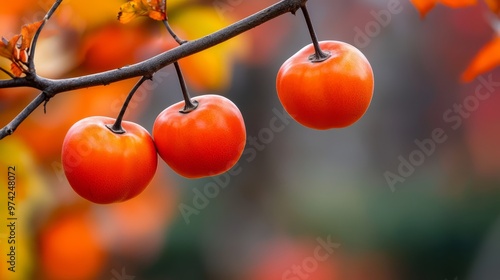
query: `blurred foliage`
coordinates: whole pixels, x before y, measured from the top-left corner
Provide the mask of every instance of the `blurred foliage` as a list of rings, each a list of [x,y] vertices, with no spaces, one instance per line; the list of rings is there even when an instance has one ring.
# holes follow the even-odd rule
[[[466,82],[470,82],[479,75],[491,70],[499,65],[500,65],[500,31],[498,23],[500,20],[500,0],[485,0],[486,5],[492,13],[491,24],[495,32],[494,38],[488,43],[480,49],[476,56],[469,65],[462,75],[462,81]],[[461,8],[479,4],[477,0],[411,0],[419,12],[422,18],[426,16],[428,12],[434,8],[438,3],[452,8]]]
[[[500,213],[500,129],[498,125],[500,100],[495,87],[490,96],[464,115],[458,129],[450,129],[442,114],[459,106],[467,107],[481,80],[459,85],[458,78],[470,63],[472,69],[467,80],[487,69],[495,82],[498,75],[496,39],[491,44],[491,21],[484,18],[484,6],[474,5],[459,10],[436,7],[421,21],[410,3],[404,3],[401,14],[392,14],[386,27],[379,24],[373,14],[388,8],[382,1],[341,1],[319,0],[309,5],[319,38],[355,41],[356,27],[363,31],[379,26],[379,30],[362,49],[373,65],[376,81],[374,100],[365,118],[352,128],[325,132],[309,131],[286,118],[275,96],[275,75],[282,62],[309,41],[306,28],[299,16],[285,15],[232,40],[180,61],[190,89],[196,94],[212,92],[226,95],[236,103],[243,113],[252,142],[247,144],[245,157],[240,162],[241,174],[227,178],[219,194],[186,221],[178,209],[181,203],[193,206],[197,191],[202,192],[217,179],[187,180],[178,177],[162,165],[151,185],[137,198],[119,205],[91,205],[73,193],[62,173],[59,148],[67,130],[75,121],[90,115],[116,116],[135,79],[61,94],[46,104],[47,114],[40,108],[21,125],[14,135],[0,141],[0,167],[17,166],[18,272],[13,279],[111,279],[123,273],[141,279],[209,280],[280,279],[284,272],[313,255],[319,238],[329,238],[341,245],[316,272],[316,279],[370,280],[413,279],[469,279],[476,269],[475,262],[482,259],[481,247]],[[55,79],[95,73],[135,63],[177,46],[160,23],[143,16],[123,25],[116,18],[123,0],[65,0],[41,34],[36,57],[37,72],[44,76]],[[276,2],[272,0],[246,1],[167,0],[167,13],[170,24],[182,39],[195,40]],[[160,111],[182,98],[173,72],[167,67],[142,87],[132,101],[126,119],[138,121],[148,129]],[[415,148],[414,140],[428,138],[435,127],[444,128],[449,138],[393,191],[383,177],[384,171],[397,169],[399,154],[406,158]],[[40,21],[53,1],[18,0],[0,6],[0,34],[11,39],[25,23]],[[29,88],[0,89],[0,125],[6,125],[38,92]],[[271,131],[270,124],[277,118],[287,127],[282,131]],[[454,1],[412,1],[434,6]],[[498,14],[498,1],[487,1],[489,9]],[[10,70],[10,60],[1,58],[0,67]],[[5,263],[2,258],[0,278],[7,279]],[[6,204],[6,192],[4,188],[0,194],[0,207]],[[5,184],[4,173],[0,173],[0,184]],[[1,210],[0,219],[4,223],[6,212]],[[497,260],[499,254],[485,257]],[[10,77],[0,72],[1,79]],[[486,44],[485,50],[474,56]]]

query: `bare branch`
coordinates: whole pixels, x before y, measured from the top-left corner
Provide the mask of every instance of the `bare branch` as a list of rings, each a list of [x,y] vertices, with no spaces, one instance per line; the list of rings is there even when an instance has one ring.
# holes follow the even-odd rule
[[[7,136],[13,134],[13,133],[17,128],[33,111],[43,103],[46,101],[46,96],[44,92],[42,92],[24,109],[7,125],[0,130],[0,139],[2,139]]]
[[[127,66],[117,69],[90,75],[65,79],[58,79],[56,80],[44,78],[36,75],[29,80],[25,77],[12,80],[4,80],[0,81],[0,88],[25,86],[39,89],[43,92],[34,100],[10,123],[0,131],[0,139],[12,134],[22,121],[40,105],[57,94],[68,91],[84,88],[102,85],[107,85],[116,82],[135,77],[144,76],[151,76],[156,72],[180,59],[202,51],[219,44],[275,18],[287,13],[294,13],[299,9],[308,1],[306,0],[283,0],[229,26],[199,39],[187,42],[175,48],[133,65]]]

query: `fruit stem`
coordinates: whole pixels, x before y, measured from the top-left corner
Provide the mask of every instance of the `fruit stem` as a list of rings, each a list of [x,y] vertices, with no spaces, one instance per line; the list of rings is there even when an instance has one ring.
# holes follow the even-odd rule
[[[327,59],[331,56],[330,52],[326,52],[321,49],[319,43],[318,39],[315,32],[310,16],[305,3],[304,4],[300,6],[307,24],[310,35],[315,49],[315,54],[311,55],[308,59],[312,62],[321,62]]]
[[[106,125],[106,127],[112,131],[114,133],[118,134],[122,134],[126,133],[122,126],[122,121],[127,108],[133,96],[140,86],[147,80],[151,80],[153,78],[150,76],[142,76],[141,78],[132,89],[128,95],[115,122],[113,125]]]
[[[179,112],[183,113],[187,113],[186,114],[194,110],[198,107],[198,103],[196,100],[192,100],[189,93],[187,89],[186,83],[179,65],[178,61],[176,61],[172,64],[174,64],[177,74],[181,88],[185,104],[184,108]],[[179,38],[175,33],[168,23],[168,21],[167,20],[163,20],[164,25],[170,34],[175,40],[180,46],[188,41]]]
[[[184,108],[179,112],[184,113],[188,113],[194,110],[198,107],[198,103],[196,100],[192,100],[187,89],[185,81],[183,77],[183,75],[178,62],[176,61],[175,60],[174,64],[177,74],[181,88],[185,104]]]

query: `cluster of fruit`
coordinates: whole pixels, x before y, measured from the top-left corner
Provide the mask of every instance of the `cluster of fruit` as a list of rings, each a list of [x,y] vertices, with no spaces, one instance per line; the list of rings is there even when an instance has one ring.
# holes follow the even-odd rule
[[[78,122],[67,132],[62,149],[62,162],[67,179],[74,190],[83,197],[95,203],[109,203],[127,200],[139,194],[149,183],[157,170],[157,154],[177,173],[188,178],[199,178],[221,174],[232,168],[242,155],[246,141],[246,131],[242,114],[234,103],[225,97],[218,95],[204,95],[191,99],[185,95],[184,100],[169,107],[159,114],[154,123],[151,136],[146,129],[135,123],[118,121],[103,117],[89,117]],[[338,41],[317,41],[304,6],[303,10],[312,35],[313,43],[307,46],[288,59],[278,71],[276,86],[279,99],[286,111],[298,122],[307,127],[321,130],[346,127],[360,119],[367,109],[372,99],[374,81],[372,69],[366,57],[356,48],[346,43]]]

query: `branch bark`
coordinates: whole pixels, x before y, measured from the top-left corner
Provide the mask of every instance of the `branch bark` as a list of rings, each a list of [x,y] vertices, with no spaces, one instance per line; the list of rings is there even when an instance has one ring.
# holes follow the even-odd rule
[[[191,41],[185,43],[175,48],[133,65],[127,66],[117,69],[89,75],[65,79],[48,79],[37,75],[33,76],[0,81],[0,88],[21,87],[31,87],[41,90],[41,93],[8,124],[0,130],[0,140],[12,134],[17,128],[36,108],[56,95],[60,93],[78,89],[109,84],[131,78],[142,76],[153,76],[154,73],[180,59],[202,51],[219,44],[247,31],[286,13],[290,13],[295,14],[296,11],[306,4],[307,0],[283,0],[235,23],[204,37]]]

